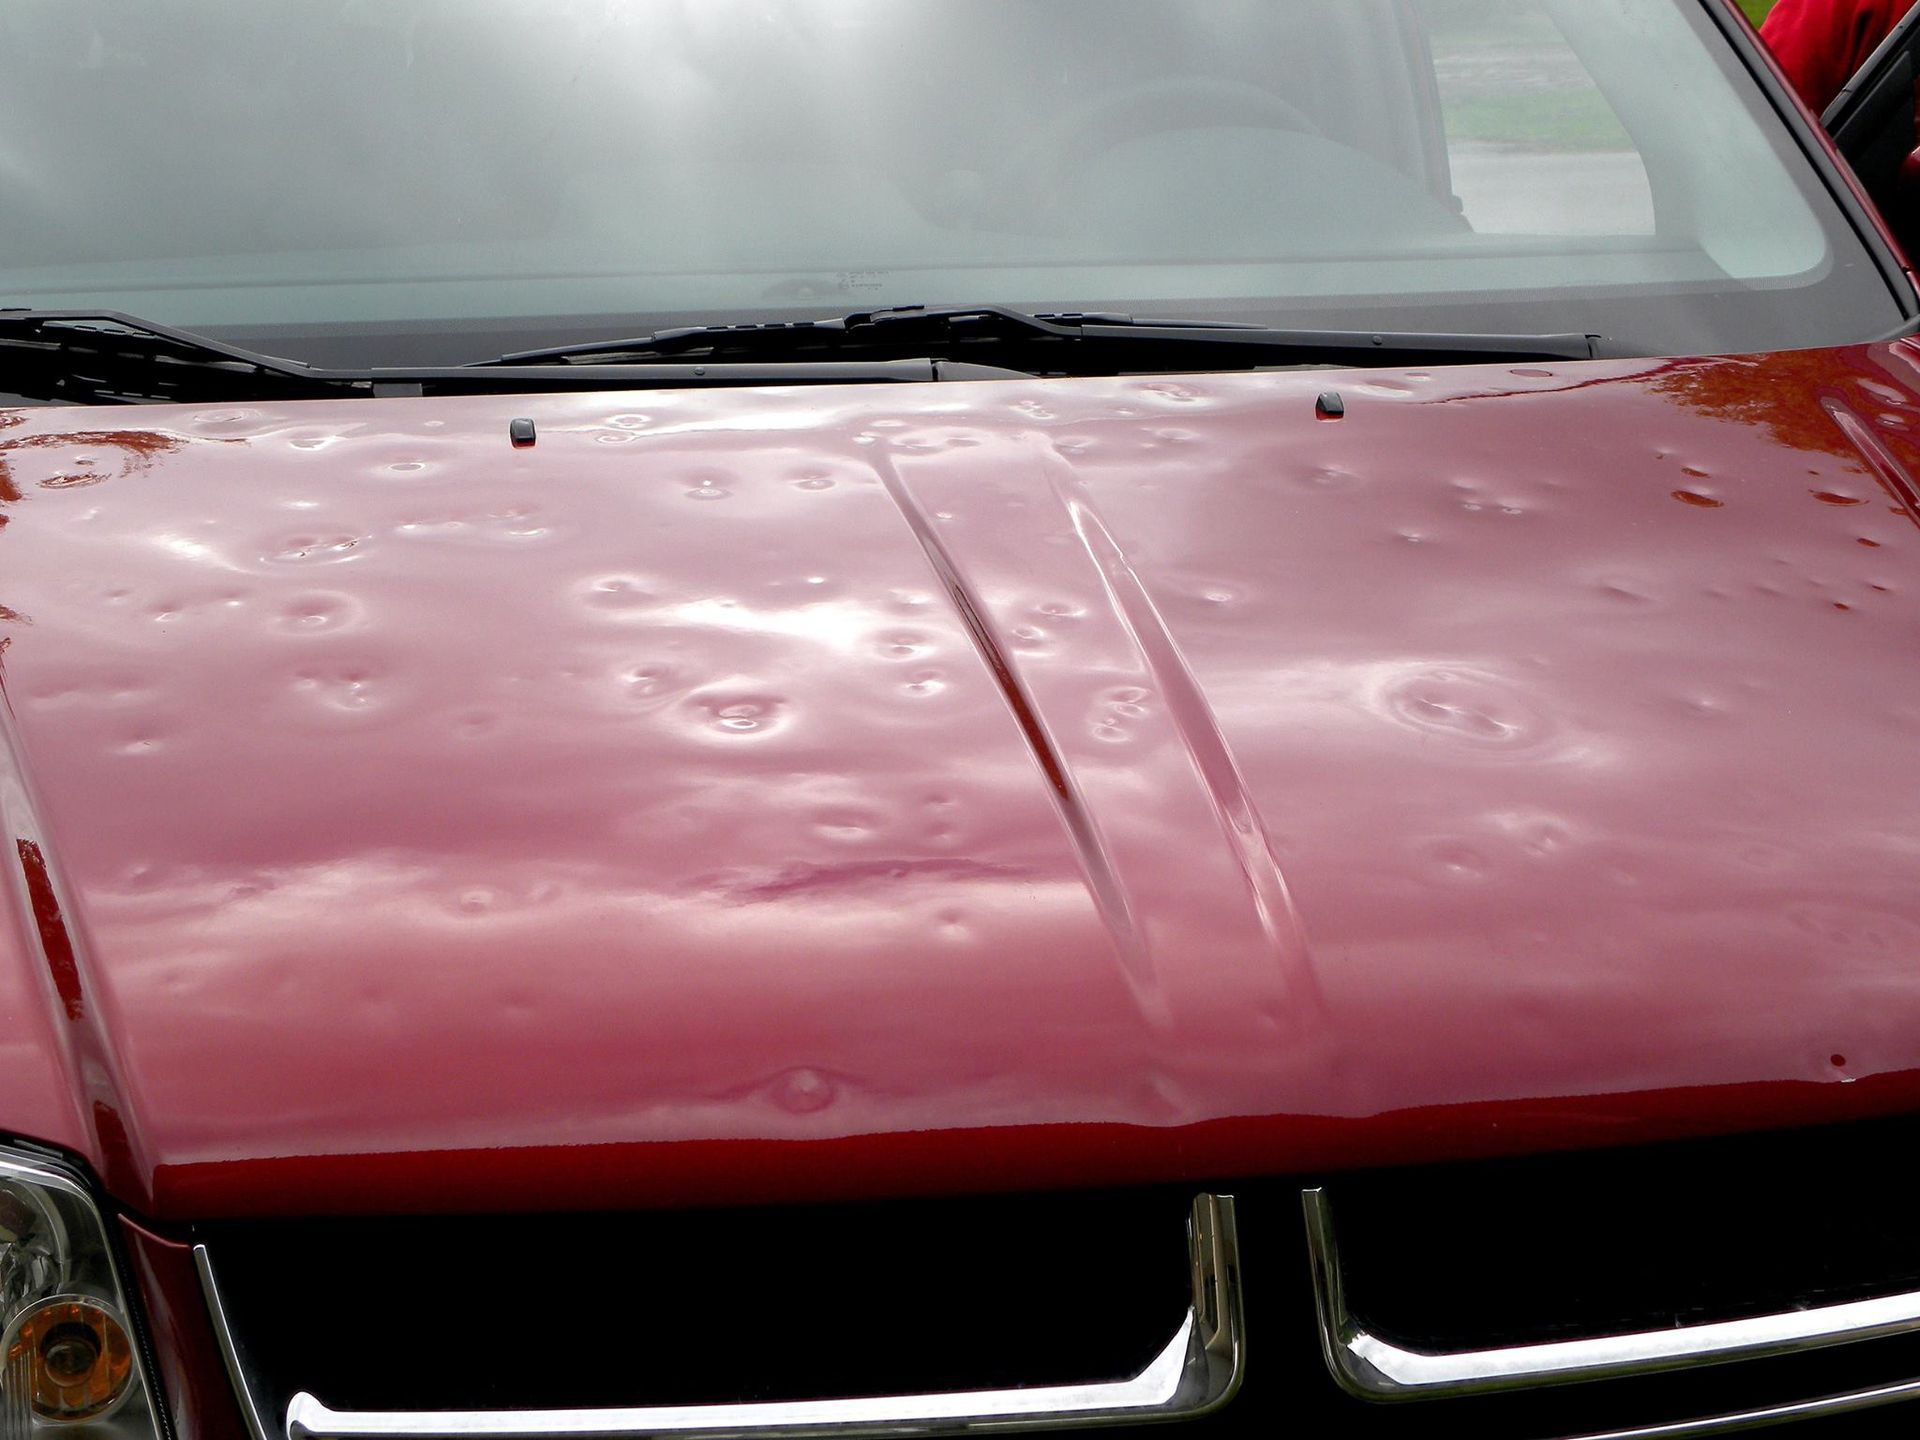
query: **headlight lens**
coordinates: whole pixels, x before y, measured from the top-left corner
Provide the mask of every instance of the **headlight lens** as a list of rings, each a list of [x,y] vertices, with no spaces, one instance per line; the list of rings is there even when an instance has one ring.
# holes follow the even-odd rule
[[[36,1434],[54,1428],[115,1440],[158,1440],[153,1403],[130,1328],[126,1298],[114,1266],[104,1220],[85,1188],[65,1173],[25,1157],[0,1153],[0,1440],[35,1440]]]

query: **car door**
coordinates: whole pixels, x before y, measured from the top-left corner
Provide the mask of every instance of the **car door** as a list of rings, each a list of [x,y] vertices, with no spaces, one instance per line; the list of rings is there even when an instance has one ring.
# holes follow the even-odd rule
[[[1855,74],[1823,114],[1822,122],[1842,154],[1846,157],[1910,256],[1920,253],[1920,126],[1916,122],[1916,81],[1920,79],[1920,4],[1915,5]]]

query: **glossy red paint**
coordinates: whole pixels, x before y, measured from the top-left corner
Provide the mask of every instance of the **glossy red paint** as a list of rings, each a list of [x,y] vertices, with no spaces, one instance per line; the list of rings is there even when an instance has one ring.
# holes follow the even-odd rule
[[[125,1200],[160,1215],[636,1204],[1274,1172],[1810,1121],[1920,1105],[1920,822],[1906,777],[1920,709],[1920,542],[1912,502],[1920,358],[1901,345],[1735,360],[1286,375],[0,413],[8,737],[31,784],[0,787],[10,832],[41,858],[37,924],[22,868],[1,972],[25,1075],[0,1123],[86,1152]],[[1348,403],[1337,426],[1314,418],[1329,387]],[[537,420],[537,445],[509,445],[514,415]]]
[[[173,1440],[248,1440],[248,1432],[220,1352],[190,1245],[168,1239],[122,1216],[121,1237],[143,1300],[146,1336],[152,1348],[161,1394],[168,1408]]]

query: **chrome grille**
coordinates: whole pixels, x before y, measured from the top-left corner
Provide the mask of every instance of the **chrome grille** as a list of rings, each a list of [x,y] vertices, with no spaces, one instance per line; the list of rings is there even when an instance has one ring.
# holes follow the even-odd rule
[[[1237,1197],[1236,1267],[1249,1335],[1243,1387],[1229,1405],[1180,1426],[1199,1437],[1337,1434],[1343,1440],[1471,1434],[1491,1440],[1713,1434],[1762,1422],[1801,1421],[1818,1434],[1909,1433],[1920,1420],[1920,1363],[1920,1249],[1903,1174],[1920,1122],[1904,1121],[1519,1161],[1209,1186]],[[1150,1244],[1193,1199],[1181,1191],[1110,1192],[776,1211],[208,1228],[201,1237],[219,1272],[266,1440],[358,1437],[539,1433],[529,1408],[702,1404],[1124,1381],[1147,1371],[1197,1289],[1170,1246]],[[601,1293],[615,1354],[586,1385],[519,1364],[504,1386],[480,1363],[433,1395],[368,1373],[327,1336],[343,1312],[287,1300],[366,1290],[339,1283],[341,1258],[370,1243],[369,1289],[410,1257],[443,1280],[458,1271],[478,1321],[455,1345],[481,1345],[489,1323],[523,1326],[566,1298]],[[532,1301],[511,1286],[536,1240],[573,1236],[575,1262]],[[1334,1378],[1357,1335],[1424,1384],[1373,1385]],[[940,1433],[1005,1426],[1012,1418],[939,1412],[886,1433]],[[664,1364],[646,1337],[669,1329],[706,1337]],[[483,1411],[474,1425],[443,1417],[397,1424],[389,1411]],[[1047,1418],[1062,1429],[1146,1416],[1092,1412]],[[679,1256],[673,1281],[632,1257]],[[654,1417],[619,1433],[687,1433]],[[714,1306],[694,1325],[679,1304],[690,1295]],[[609,1434],[577,1416],[567,1434]],[[603,1260],[627,1256],[611,1288]],[[762,1434],[819,1433],[812,1424]]]

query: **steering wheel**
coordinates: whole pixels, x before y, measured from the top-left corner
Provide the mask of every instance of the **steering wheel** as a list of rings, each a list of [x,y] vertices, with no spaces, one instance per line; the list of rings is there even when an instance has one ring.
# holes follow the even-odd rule
[[[1041,205],[1103,153],[1135,139],[1181,129],[1232,128],[1272,129],[1317,136],[1324,133],[1303,110],[1264,88],[1248,82],[1210,76],[1175,75],[1104,96],[1062,117],[1021,155],[1002,193]]]

